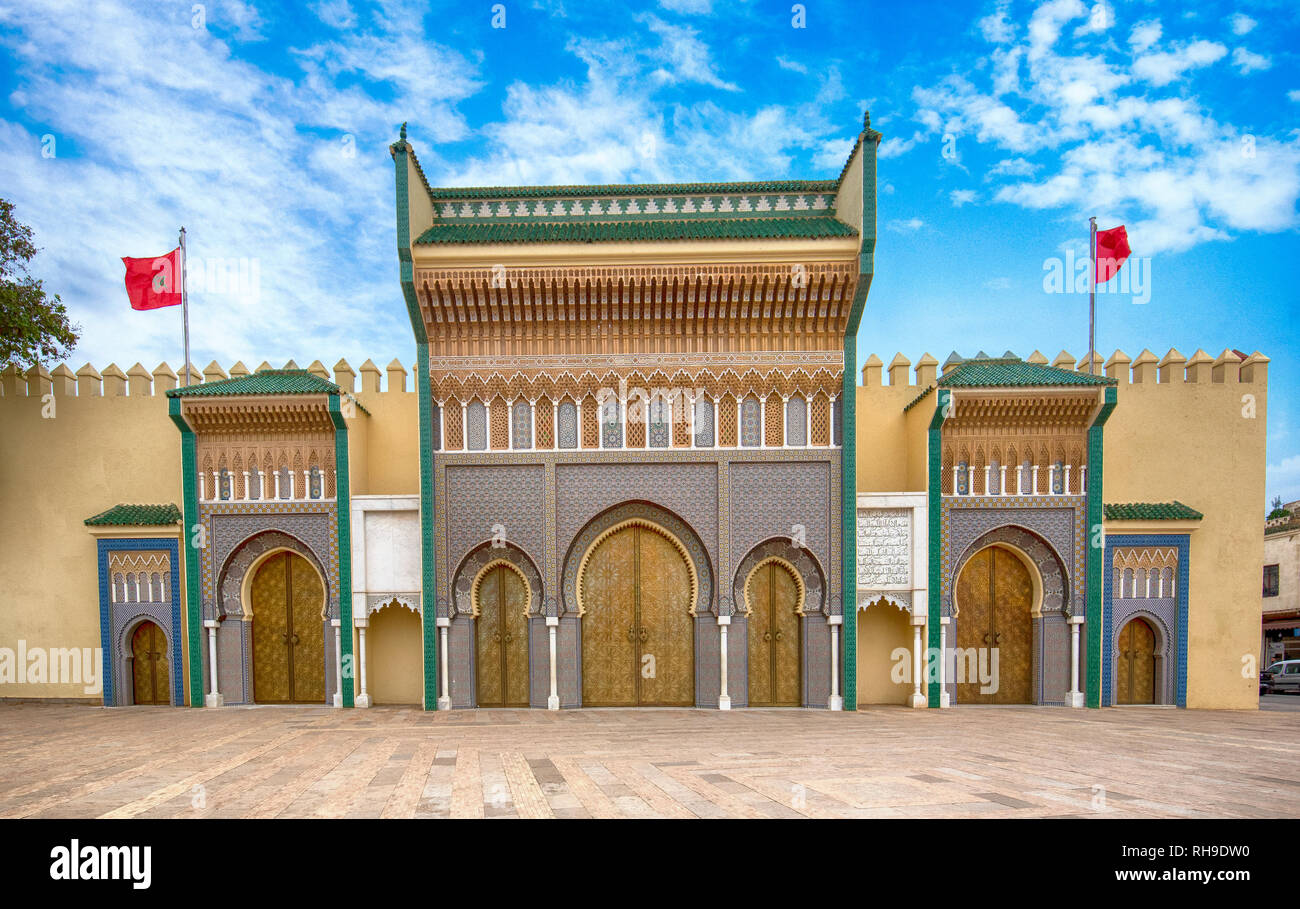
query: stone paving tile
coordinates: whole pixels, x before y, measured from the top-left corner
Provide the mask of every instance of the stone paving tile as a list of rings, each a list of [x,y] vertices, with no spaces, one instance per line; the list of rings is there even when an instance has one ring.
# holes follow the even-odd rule
[[[1234,712],[958,708],[938,712],[876,707],[853,713],[781,710],[704,711],[675,709],[561,711],[485,710],[432,713],[397,706],[345,711],[323,708],[119,709],[0,703],[0,817],[473,817],[492,818],[677,817],[1300,817],[1300,777],[1291,758],[1300,742],[1300,711]]]

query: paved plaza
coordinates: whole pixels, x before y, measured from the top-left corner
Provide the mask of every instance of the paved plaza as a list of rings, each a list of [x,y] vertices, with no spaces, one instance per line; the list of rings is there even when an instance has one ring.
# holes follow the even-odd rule
[[[878,707],[852,713],[800,710],[484,710],[435,713],[399,707],[346,710],[294,707],[259,707],[206,710],[0,703],[0,817],[632,817],[1249,817],[1300,816],[1299,714],[1291,711],[1209,712],[1166,709],[956,708],[944,711]]]

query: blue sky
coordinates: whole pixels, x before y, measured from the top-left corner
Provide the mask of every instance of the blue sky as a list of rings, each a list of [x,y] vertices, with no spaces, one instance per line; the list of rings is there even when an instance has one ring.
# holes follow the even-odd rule
[[[1087,294],[1044,292],[1046,264],[1086,249],[1089,214],[1104,227],[1125,223],[1144,281],[1137,292],[1098,297],[1100,352],[1260,350],[1270,357],[1268,497],[1300,498],[1300,333],[1294,281],[1300,177],[1300,4],[1270,0],[1227,2],[806,2],[801,24],[791,3],[665,0],[640,7],[582,1],[413,4],[328,0],[297,7],[234,0],[154,4],[13,2],[0,1],[0,195],[11,198],[44,247],[33,268],[66,302],[85,331],[72,365],[179,362],[179,313],[128,311],[119,257],[152,255],[172,247],[178,225],[189,227],[193,262],[242,265],[255,293],[223,292],[206,267],[192,305],[193,360],[256,363],[413,360],[412,342],[396,279],[392,168],[386,147],[404,120],[431,181],[448,185],[675,181],[835,177],[867,109],[883,134],[877,274],[862,327],[859,349],[882,357],[1013,352],[1087,352]]]

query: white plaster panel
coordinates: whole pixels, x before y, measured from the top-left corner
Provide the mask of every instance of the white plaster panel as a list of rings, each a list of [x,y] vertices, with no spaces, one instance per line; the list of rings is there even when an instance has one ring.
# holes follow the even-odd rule
[[[415,591],[421,589],[421,537],[417,511],[365,511],[364,516],[364,589],[372,591]]]

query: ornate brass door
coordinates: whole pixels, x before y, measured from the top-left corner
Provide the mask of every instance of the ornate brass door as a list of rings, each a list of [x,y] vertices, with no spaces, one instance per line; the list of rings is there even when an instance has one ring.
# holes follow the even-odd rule
[[[479,585],[478,602],[479,614],[476,621],[476,686],[478,707],[528,707],[528,630],[526,614],[528,597],[525,584],[516,571],[499,564],[490,569]]]
[[[1033,704],[1032,667],[1033,633],[1031,616],[1033,588],[1028,569],[1013,553],[993,545],[973,555],[963,568],[957,584],[957,646],[962,652],[957,654],[957,698],[960,703]],[[992,676],[994,648],[997,652],[997,674],[988,683],[981,682],[979,675]],[[981,687],[996,687],[994,691],[982,692]]]
[[[138,705],[170,705],[169,682],[169,670],[166,658],[166,637],[154,622],[144,621],[133,632],[131,646],[133,661],[133,702]]]
[[[799,592],[795,578],[785,566],[772,562],[758,568],[750,577],[747,598],[750,613],[748,619],[748,698],[750,706],[797,706],[801,703],[800,644]]]
[[[1149,623],[1140,618],[1134,618],[1127,623],[1121,631],[1118,642],[1119,658],[1117,665],[1117,704],[1155,704],[1155,633]]]
[[[690,611],[690,576],[684,557],[664,535],[634,524],[602,539],[586,564],[582,580],[584,614],[582,628],[583,674],[583,703],[588,706],[691,706],[694,702],[693,652],[694,628]]]
[[[252,582],[254,700],[259,703],[323,703],[325,698],[323,609],[324,590],[319,576],[304,558],[291,551],[273,554],[260,566]]]

